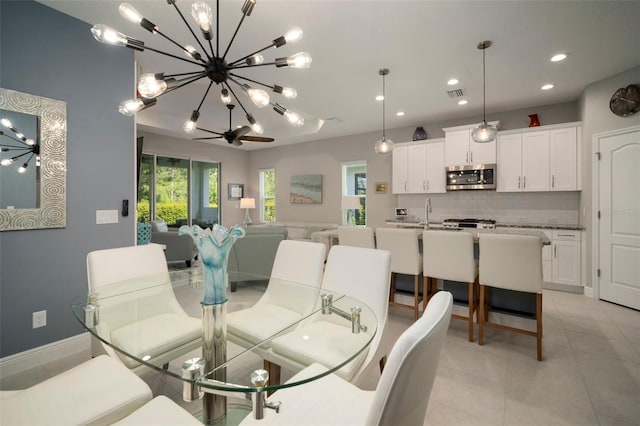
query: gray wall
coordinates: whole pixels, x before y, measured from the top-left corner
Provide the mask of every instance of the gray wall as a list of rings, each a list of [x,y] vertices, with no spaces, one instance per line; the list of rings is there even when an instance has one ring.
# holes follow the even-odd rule
[[[1,1],[0,5],[0,87],[67,101],[67,228],[60,229],[0,232],[0,357],[10,355],[75,335],[83,331],[69,310],[72,298],[86,294],[86,254],[92,250],[135,244],[135,218],[119,216],[119,224],[95,225],[96,209],[119,209],[122,199],[134,200],[135,163],[134,122],[118,113],[117,106],[121,100],[132,96],[134,85],[134,66],[132,50],[110,48],[95,41],[91,35],[89,25],[33,1]],[[47,327],[32,329],[32,311],[47,310]]]
[[[583,166],[582,171],[583,188],[580,208],[581,212],[581,222],[587,229],[586,259],[587,273],[587,286],[592,287],[591,273],[592,263],[592,204],[593,200],[592,189],[592,168],[593,154],[592,149],[593,135],[604,132],[632,126],[640,124],[640,113],[625,118],[614,115],[609,109],[609,100],[615,91],[630,84],[640,84],[640,66],[627,71],[594,83],[586,87],[580,100],[580,108],[581,118],[583,122],[582,161]]]
[[[199,142],[171,137],[140,130],[138,136],[144,136],[143,152],[147,153],[208,162],[218,162],[222,163],[221,169],[222,185],[220,193],[222,210],[222,225],[229,226],[242,222],[244,215],[244,210],[239,209],[239,201],[228,201],[228,183],[245,184],[245,195],[247,190],[247,178],[249,174],[248,161],[249,157],[246,151]]]

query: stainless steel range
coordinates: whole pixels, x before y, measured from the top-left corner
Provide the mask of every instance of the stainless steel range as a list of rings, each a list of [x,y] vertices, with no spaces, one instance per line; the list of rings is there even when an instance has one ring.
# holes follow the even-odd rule
[[[442,223],[443,227],[448,229],[465,228],[490,229],[494,229],[496,226],[496,221],[489,219],[445,219]]]

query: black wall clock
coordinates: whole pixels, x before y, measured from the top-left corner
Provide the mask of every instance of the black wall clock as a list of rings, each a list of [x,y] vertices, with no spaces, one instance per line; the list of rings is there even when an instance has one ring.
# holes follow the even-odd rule
[[[612,96],[610,102],[610,110],[615,114],[622,117],[626,117],[632,115],[640,110],[640,85],[631,84],[625,88],[618,89]]]

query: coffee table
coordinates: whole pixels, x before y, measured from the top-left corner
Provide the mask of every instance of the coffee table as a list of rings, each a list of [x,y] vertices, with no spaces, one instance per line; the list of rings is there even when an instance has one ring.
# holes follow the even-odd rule
[[[203,420],[205,424],[236,424],[253,409],[255,415],[259,415],[264,408],[274,408],[272,403],[266,402],[265,396],[280,388],[302,385],[340,369],[366,351],[377,331],[377,320],[372,310],[361,302],[348,296],[292,282],[283,283],[295,292],[307,292],[315,297],[317,302],[309,315],[283,323],[277,332],[250,347],[241,347],[226,340],[226,329],[223,334],[225,355],[214,367],[206,371],[200,353],[192,353],[179,360],[177,368],[172,361],[170,368],[158,359],[159,353],[138,348],[147,347],[150,336],[148,327],[140,327],[148,332],[130,335],[128,346],[114,343],[111,336],[113,330],[106,325],[125,321],[130,324],[148,319],[150,313],[165,304],[170,305],[177,303],[187,316],[203,320],[203,308],[199,305],[204,292],[200,270],[194,269],[153,276],[145,276],[111,284],[100,289],[100,293],[91,300],[83,295],[72,302],[72,313],[89,332],[107,346],[114,349],[118,355],[155,370],[182,384],[184,400],[203,398]],[[325,365],[328,371],[293,382],[283,383],[271,383],[262,363],[270,348],[271,340],[293,330],[302,323],[317,320],[326,315],[333,315],[332,321],[344,322],[345,327],[366,333],[367,338],[357,337],[362,343],[350,351],[332,365]],[[225,307],[230,311],[250,307],[259,297],[270,277],[263,277],[263,287],[255,284],[257,277],[253,277],[251,286],[243,286],[236,292],[227,292],[229,299]],[[241,403],[235,404],[227,403],[227,397],[253,400],[253,404]],[[224,406],[212,415],[206,406],[219,405]],[[350,319],[352,309],[356,307],[358,319]],[[362,321],[362,327],[352,327],[352,321]],[[203,333],[204,344],[211,344],[206,338],[207,333]],[[140,345],[131,344],[132,338],[140,341]],[[150,334],[163,333],[162,329]]]

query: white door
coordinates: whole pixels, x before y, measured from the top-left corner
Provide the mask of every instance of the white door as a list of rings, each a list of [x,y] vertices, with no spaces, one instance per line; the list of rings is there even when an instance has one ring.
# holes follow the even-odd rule
[[[518,133],[517,134],[499,135],[497,141],[497,192],[517,192],[521,191],[521,173],[522,167],[521,163],[522,153],[522,134]]]
[[[599,179],[596,183],[600,218],[597,222],[599,245],[599,264],[595,267],[600,269],[599,288],[599,298],[640,310],[640,185],[640,126],[628,129],[596,136],[595,148],[600,154],[600,159],[596,164]]]
[[[556,129],[550,131],[550,157],[551,191],[575,191],[577,188],[577,131],[576,126],[564,129]]]
[[[469,151],[470,129],[462,129],[464,130],[451,131],[445,133],[445,155],[446,165],[464,165],[470,163],[469,156],[470,158]]]
[[[445,155],[445,142],[439,142],[437,143],[430,143],[426,145],[427,185],[427,193],[446,193],[446,178]]]
[[[407,167],[408,148],[406,147],[395,147],[392,152],[392,193],[397,194],[406,193],[407,189],[406,185],[407,185],[408,172]]]
[[[524,133],[522,136],[522,190],[538,192],[543,191],[549,191],[549,131],[540,131],[536,132]]]
[[[485,143],[476,143],[470,137],[469,148],[469,164],[496,164],[496,141],[489,142]]]

